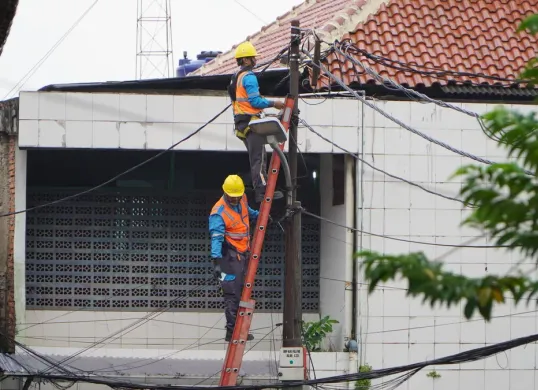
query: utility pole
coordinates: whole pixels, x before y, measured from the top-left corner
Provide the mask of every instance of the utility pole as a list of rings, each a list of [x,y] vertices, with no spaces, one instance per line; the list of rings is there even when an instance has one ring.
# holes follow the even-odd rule
[[[293,214],[286,224],[285,235],[286,250],[285,259],[285,285],[283,319],[283,343],[280,356],[280,364],[279,375],[281,381],[300,381],[305,379],[306,354],[302,344],[302,276],[301,241],[301,214],[295,210],[300,209],[301,203],[296,200],[297,176],[297,124],[299,85],[300,33],[298,20],[292,20],[291,25],[291,41],[289,62],[290,66],[290,95],[295,98],[295,106],[293,112],[293,118],[290,124],[289,132],[290,136],[288,159],[292,181],[292,202]]]

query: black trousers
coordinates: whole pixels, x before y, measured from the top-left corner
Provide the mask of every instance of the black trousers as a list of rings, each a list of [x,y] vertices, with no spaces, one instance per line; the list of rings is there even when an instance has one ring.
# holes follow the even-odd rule
[[[259,201],[264,197],[267,180],[267,171],[266,162],[267,158],[266,154],[264,137],[249,130],[246,137],[243,141],[247,149],[249,157],[252,182],[255,192],[256,200]]]
[[[223,255],[220,265],[222,272],[223,272],[229,275],[234,275],[236,279],[229,281],[221,281],[221,284],[225,306],[226,328],[229,331],[233,331],[235,324],[243,287],[249,259],[248,253],[240,254],[232,249],[228,249]]]

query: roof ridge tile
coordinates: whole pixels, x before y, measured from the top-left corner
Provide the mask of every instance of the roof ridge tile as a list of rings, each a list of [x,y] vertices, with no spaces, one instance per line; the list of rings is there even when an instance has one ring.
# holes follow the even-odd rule
[[[525,32],[516,32],[517,24],[535,10],[535,0],[307,0],[283,15],[257,33],[250,36],[260,52],[260,62],[275,55],[279,47],[283,47],[289,39],[289,20],[294,17],[300,18],[302,28],[313,28],[326,41],[349,39],[367,52],[402,62],[414,62],[413,69],[425,65],[443,70],[475,71],[513,80],[527,61],[538,54],[538,38]],[[506,85],[507,81],[455,75],[441,77],[433,74],[425,74],[381,65],[359,54],[359,58],[375,70],[399,82],[412,86],[422,85],[427,86],[469,83],[491,85],[498,83]],[[341,58],[333,53],[327,57],[327,67],[347,83],[356,82],[363,84],[376,84],[367,72],[359,72],[349,63],[343,63]],[[205,71],[210,74],[228,72],[236,66],[230,53],[206,65]]]

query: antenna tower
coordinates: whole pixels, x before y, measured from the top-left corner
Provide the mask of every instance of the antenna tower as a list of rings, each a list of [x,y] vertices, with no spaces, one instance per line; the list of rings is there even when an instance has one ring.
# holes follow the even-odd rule
[[[137,17],[136,70],[135,68],[136,79],[163,78],[172,77],[174,75],[172,45],[171,4],[171,0],[137,0]]]

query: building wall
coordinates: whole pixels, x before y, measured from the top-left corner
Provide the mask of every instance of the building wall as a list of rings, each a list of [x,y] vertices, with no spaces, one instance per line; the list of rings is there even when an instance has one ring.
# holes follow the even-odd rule
[[[331,350],[342,351],[350,334],[351,319],[349,310],[351,309],[351,289],[349,283],[352,279],[352,274],[347,266],[352,262],[353,247],[348,245],[350,232],[345,228],[321,221],[321,234],[320,289],[320,313],[322,317],[327,315],[340,322],[333,326],[333,332],[325,344],[325,348]],[[333,181],[334,168],[333,163],[333,154],[324,154],[321,158],[320,175],[324,183],[321,187],[321,216],[346,226],[353,226],[353,217],[349,210],[349,205],[353,205],[353,199],[349,199],[348,193],[344,197],[344,203],[340,204],[333,202],[333,195],[336,190],[345,191],[347,186],[353,186],[352,182],[345,176],[342,188],[335,188]]]
[[[228,344],[224,342],[225,326],[224,313],[165,312],[137,326],[135,323],[150,312],[92,311],[26,310],[26,324],[19,326],[26,328],[25,335],[18,340],[32,346],[83,348],[112,334],[132,324],[133,327],[100,344],[100,348],[189,350],[225,350]],[[282,313],[255,313],[251,327],[255,340],[248,343],[247,350],[264,351],[278,350],[281,346],[282,332]],[[305,314],[303,317],[305,321],[317,320],[318,314]]]
[[[21,147],[133,149],[165,149],[200,126],[227,104],[226,98],[218,97],[139,95],[125,94],[32,93],[20,94],[20,133],[19,140]],[[21,341],[33,345],[81,347],[108,335],[147,314],[143,312],[92,312],[84,310],[65,311],[49,310],[24,310],[25,320],[18,323]],[[225,348],[225,343],[216,341],[224,334],[224,319],[221,313],[165,313],[107,344],[123,348],[186,348],[194,342],[193,348],[213,350]],[[322,134],[337,140],[348,134],[347,143],[352,142],[357,146],[357,129],[359,122],[358,103],[353,100],[340,100],[336,103],[327,100],[321,108],[300,102],[301,115],[313,124],[321,125]],[[185,150],[245,151],[244,145],[236,139],[230,126],[232,119],[230,111],[187,142],[176,148]],[[254,316],[255,343],[277,324],[282,322],[281,313],[259,313]],[[333,152],[332,146],[300,128],[298,143],[302,152]],[[253,348],[259,350],[269,350],[280,346],[281,326]],[[330,303],[321,314],[339,315]],[[305,321],[319,320],[319,315],[304,314]],[[333,261],[333,251],[325,251],[327,257],[321,261]],[[322,173],[320,179],[330,184],[331,177]],[[344,274],[331,272],[335,279],[343,280]],[[21,235],[17,241],[20,254],[24,239]],[[345,285],[339,280],[339,287],[342,292]],[[20,198],[26,193],[21,187]],[[335,350],[343,349],[340,344]],[[17,281],[24,284],[24,278]],[[17,290],[25,290],[19,285]]]
[[[14,270],[14,285],[15,307],[16,323],[26,323],[25,308],[26,299],[25,278],[26,252],[26,213],[21,213],[14,216],[14,233],[13,237],[14,243],[13,248]],[[15,210],[24,210],[27,208],[26,203],[26,197],[19,194],[26,194],[27,151],[20,149],[17,144],[14,155],[15,159],[15,165],[14,170],[16,178],[14,192],[15,204]],[[23,331],[18,335],[25,335]],[[22,329],[18,326],[17,330]]]
[[[159,150],[167,149],[209,120],[229,104],[229,98],[218,96],[184,96],[125,94],[34,92],[20,93],[20,129],[19,144],[21,148],[39,147],[44,148],[77,148]],[[299,107],[303,118],[313,125],[319,125],[323,134],[336,140],[353,139],[353,145],[347,145],[356,149],[356,130],[359,118],[357,109],[359,102],[351,100],[329,101],[321,105],[309,105],[300,100]],[[239,151],[246,150],[243,144],[233,133],[233,117],[230,109],[196,135],[174,148],[174,150]],[[300,128],[297,141],[302,152],[323,153],[342,153],[307,131]]]
[[[462,316],[462,304],[451,308],[423,305],[420,300],[406,297],[406,285],[402,282],[385,282],[369,297],[363,288],[360,294],[361,330],[362,337],[360,346],[362,360],[377,368],[391,367],[441,357],[535,333],[537,329],[537,312],[534,305],[519,304],[516,308],[508,299],[507,304],[494,309],[494,318],[487,324],[477,316],[467,322]],[[429,194],[422,190],[365,167],[362,177],[363,199],[363,229],[368,232],[411,240],[431,242],[439,244],[460,244],[480,235],[478,231],[459,225],[469,212],[461,209],[461,204]],[[447,179],[459,166],[475,162],[427,141],[397,126],[371,109],[365,108],[365,141],[363,150],[366,161],[390,173],[412,181],[437,192],[457,197],[461,182]],[[481,361],[434,368],[442,377],[434,380],[425,376],[431,369],[422,370],[400,388],[415,389],[465,389],[472,383],[475,389],[513,389],[536,388],[536,344],[530,344]],[[475,155],[497,161],[504,161],[506,154],[480,130],[478,123],[472,118],[452,110],[415,102],[376,102],[378,106],[414,128],[450,145]],[[401,242],[362,234],[363,248],[394,254],[422,251],[431,259],[442,258],[448,270],[474,277],[505,273],[521,257],[499,249],[454,248]],[[465,108],[481,114],[495,107],[484,104],[461,104]],[[531,277],[538,276],[534,264],[526,263],[519,267]],[[535,111],[537,106],[511,106],[523,112]],[[478,239],[470,245],[488,245],[484,239]]]
[[[371,295],[367,295],[359,272],[360,353],[362,362],[377,368],[385,368],[444,356],[537,332],[537,315],[534,307],[508,304],[494,309],[494,319],[487,324],[477,317],[469,321],[463,319],[461,304],[451,308],[430,307],[405,296],[405,283],[387,282]],[[165,126],[158,125],[146,126],[145,137],[129,137],[130,143],[121,143],[122,99],[132,99],[116,95],[58,94],[33,93],[20,95],[26,111],[21,110],[21,143],[28,147],[95,147],[165,148],[186,133],[185,126],[176,124],[176,112],[178,120],[192,124],[190,132],[226,104],[225,98],[146,97],[146,118],[168,118]],[[447,178],[459,167],[472,161],[431,143],[399,127],[369,108],[364,109],[364,141],[359,141],[356,130],[360,123],[360,105],[351,100],[320,100],[316,107],[301,103],[301,117],[341,147],[364,155],[365,160],[379,168],[438,192],[456,197],[462,183]],[[476,230],[458,227],[468,213],[457,203],[430,194],[359,164],[359,187],[362,204],[360,212],[362,227],[366,232],[440,244],[460,244],[480,234]],[[436,380],[426,377],[427,369],[417,374],[401,388],[412,389],[463,388],[471,382],[478,389],[535,388],[536,346],[528,345],[485,360],[475,362],[435,368],[442,376]],[[475,119],[451,110],[414,102],[375,102],[378,106],[417,129],[439,140],[470,153],[497,161],[505,160],[505,152],[485,136]],[[505,272],[520,258],[500,249],[460,249],[395,241],[362,233],[358,238],[364,248],[389,253],[424,251],[432,260],[442,255],[448,269],[473,277]],[[343,317],[337,304],[346,294],[328,279],[347,280],[345,268],[337,259],[346,257],[344,248],[352,244],[343,231],[324,223],[322,229],[322,314]],[[338,149],[301,128],[299,142],[302,152],[337,153]],[[192,149],[223,150],[224,139],[209,131],[182,147]],[[353,223],[349,213],[327,203],[329,185],[323,187],[322,215],[336,222]],[[211,327],[216,319],[212,314],[168,313],[174,321]],[[48,333],[34,336],[44,338],[54,335],[65,338],[73,328],[73,343],[80,329],[74,324],[52,324]],[[169,340],[178,333],[178,345],[191,327],[198,334],[205,331],[186,325],[168,324],[167,336],[160,330],[158,335]],[[118,322],[107,320],[92,323],[93,331],[82,332],[85,337],[96,337],[97,327],[105,327],[102,333],[107,336]],[[69,99],[92,101],[92,115],[82,109],[78,120]],[[157,342],[156,331],[149,326],[137,330],[142,334],[136,339],[149,344]],[[27,322],[41,322],[62,312],[27,312]],[[125,320],[122,313],[78,313],[70,313],[68,318],[81,315]],[[466,108],[481,114],[494,106],[483,104],[460,104]],[[253,328],[268,326],[271,316],[262,317],[254,316]],[[235,142],[227,128],[226,150],[243,147]],[[217,132],[230,123],[230,119],[223,117],[213,129]],[[534,276],[538,275],[532,264],[524,264],[521,268]],[[148,115],[157,106],[166,108],[168,114]],[[339,340],[346,332],[340,325],[333,336]],[[112,116],[107,118],[100,110],[112,107]],[[116,129],[116,123],[119,127],[112,138],[104,129]],[[205,107],[194,119],[195,105]],[[535,109],[531,106],[512,106],[523,111]],[[161,106],[150,102],[154,98],[163,100]],[[327,171],[327,164],[322,164],[321,178]],[[164,135],[160,142],[151,139],[159,134]],[[44,332],[49,325],[33,327]],[[485,244],[484,240],[478,239],[471,244]],[[52,104],[51,99],[59,99],[59,106]],[[40,113],[56,112],[54,117]],[[277,323],[279,317],[274,313],[273,320]]]
[[[19,340],[31,346],[84,347],[109,335],[137,321],[150,313],[142,311],[116,311],[108,309],[104,311],[92,311],[85,309],[55,310],[28,310],[24,311],[24,320],[18,321]],[[179,349],[224,350],[227,344],[223,341],[225,321],[223,312],[164,312],[133,329],[124,331],[121,336],[115,337],[105,343],[108,348],[120,348]],[[254,315],[253,323],[251,328],[256,338],[247,348],[269,351],[280,348],[282,336],[282,313],[258,313]],[[331,185],[331,176],[321,172],[321,187],[325,188]],[[305,321],[315,321],[319,319],[319,314],[305,313],[303,317]],[[320,262],[333,262],[333,253],[327,253],[326,257],[321,256]],[[17,236],[18,249],[24,248],[24,234]],[[17,291],[25,291],[24,278],[18,280]],[[24,300],[17,300],[24,308]],[[336,274],[335,278],[342,279],[342,275]],[[343,289],[343,284],[339,281],[339,287]],[[326,310],[322,308],[321,313],[325,315]],[[319,245],[323,248],[325,240]],[[331,314],[329,305],[327,314]]]

